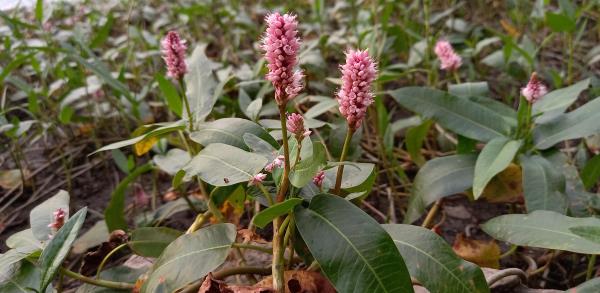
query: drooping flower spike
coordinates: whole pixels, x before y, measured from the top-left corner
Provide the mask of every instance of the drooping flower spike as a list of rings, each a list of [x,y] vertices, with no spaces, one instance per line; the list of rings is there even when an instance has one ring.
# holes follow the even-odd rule
[[[289,132],[295,135],[296,139],[300,141],[305,137],[310,135],[312,131],[305,129],[304,122],[302,115],[296,113],[292,113],[287,116],[286,127]]]
[[[267,164],[264,169],[268,172],[271,172],[276,168],[282,167],[284,164],[284,156],[282,155],[280,155],[276,157],[271,163]]]
[[[377,65],[369,55],[367,50],[351,50],[346,53],[346,64],[339,66],[342,73],[342,85],[337,95],[339,105],[339,109],[342,115],[346,117],[349,127],[354,130],[358,128],[366,114],[367,109],[373,102],[373,94],[371,90],[372,83],[376,77],[377,73]]]
[[[317,187],[321,188],[324,180],[325,178],[325,174],[323,170],[321,170],[313,177],[312,181]]]
[[[521,89],[521,95],[528,101],[533,104],[543,97],[543,96],[547,94],[548,90],[546,86],[537,78],[537,73],[533,72],[528,83],[525,87]]]
[[[444,40],[439,40],[436,44],[434,50],[440,61],[440,69],[445,70],[453,71],[459,68],[462,64],[462,59],[454,50],[452,46],[448,41]]]
[[[276,12],[266,16],[267,29],[264,37],[262,47],[265,52],[265,58],[267,61],[269,70],[266,76],[267,80],[271,81],[275,90],[275,99],[278,105],[284,105],[290,100],[297,96],[302,88],[302,81],[303,75],[301,71],[296,69],[298,62],[298,53],[300,45],[297,28],[298,24],[295,15],[289,14],[282,15]]]
[[[256,185],[263,182],[267,175],[263,173],[258,173],[251,178],[249,182],[249,185]]]
[[[167,75],[171,78],[178,80],[182,78],[187,72],[187,67],[185,61],[185,55],[187,47],[184,41],[181,40],[179,34],[174,31],[169,31],[161,42],[162,51],[163,57],[167,66]]]
[[[52,229],[53,232],[56,232],[64,225],[65,221],[66,213],[63,208],[58,208],[57,210],[53,212],[53,221],[47,226]]]

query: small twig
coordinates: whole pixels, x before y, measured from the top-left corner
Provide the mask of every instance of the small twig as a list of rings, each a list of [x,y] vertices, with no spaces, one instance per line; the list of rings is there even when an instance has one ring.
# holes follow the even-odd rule
[[[435,217],[440,206],[442,201],[442,199],[438,199],[429,211],[424,221],[421,226],[428,229],[431,223]]]
[[[108,288],[117,289],[132,289],[135,287],[134,284],[122,282],[117,282],[105,280],[98,279],[94,279],[77,273],[61,267],[60,270],[61,273],[71,278],[76,279],[85,283],[91,284],[97,286]]]

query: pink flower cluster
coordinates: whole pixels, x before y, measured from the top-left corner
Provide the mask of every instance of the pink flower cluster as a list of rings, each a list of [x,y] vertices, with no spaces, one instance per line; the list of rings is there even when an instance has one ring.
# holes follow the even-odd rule
[[[262,47],[265,52],[265,58],[268,63],[268,67],[269,71],[265,77],[272,82],[275,90],[275,100],[280,105],[284,105],[290,100],[297,96],[302,88],[302,81],[303,75],[301,71],[295,69],[298,63],[297,56],[300,47],[297,28],[298,24],[295,15],[287,14],[271,13],[265,19],[267,26],[266,33],[264,37]]]
[[[279,155],[270,163],[264,168],[267,172],[272,172],[275,168],[279,168],[283,166],[284,164],[284,157],[283,155]]]
[[[521,89],[521,95],[527,99],[530,103],[534,103],[540,99],[547,94],[548,90],[546,86],[539,80],[538,80],[536,72],[533,72],[528,83],[525,87]]]
[[[181,40],[179,34],[174,31],[169,31],[161,43],[162,49],[163,59],[165,60],[167,67],[167,75],[172,78],[178,80],[182,78],[187,71],[187,67],[185,61],[185,55],[187,47],[184,41]]]
[[[460,56],[456,54],[452,46],[448,41],[444,40],[439,40],[436,44],[434,50],[439,59],[441,63],[440,68],[443,70],[448,70],[452,71],[458,69],[462,64],[462,60]]]
[[[53,211],[53,220],[48,226],[54,232],[58,231],[64,224],[65,222],[66,213],[62,208],[58,208],[54,213]]]
[[[258,173],[251,178],[249,182],[249,185],[256,185],[263,182],[267,175],[263,173]]]
[[[295,135],[296,139],[300,141],[305,137],[309,136],[312,132],[309,130],[305,129],[304,122],[302,115],[296,113],[292,113],[287,116],[286,127],[289,132]]]
[[[325,178],[325,174],[323,170],[321,170],[313,177],[312,181],[317,187],[321,188],[324,180]]]
[[[377,71],[376,65],[369,55],[367,50],[362,51],[358,50],[351,50],[346,53],[346,63],[340,66],[342,74],[342,85],[338,93],[339,109],[342,115],[346,117],[349,127],[354,130],[358,128],[366,114],[367,108],[373,101],[373,95],[371,91],[371,86],[373,81],[376,77]]]

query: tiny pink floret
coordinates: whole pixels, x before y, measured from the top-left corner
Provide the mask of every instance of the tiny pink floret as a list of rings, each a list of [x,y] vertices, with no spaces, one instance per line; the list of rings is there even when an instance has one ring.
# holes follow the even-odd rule
[[[533,72],[528,83],[525,87],[521,89],[521,94],[525,99],[531,103],[535,103],[548,93],[547,87],[537,78],[537,73]]]
[[[300,70],[295,69],[298,63],[298,53],[300,45],[297,28],[298,24],[295,15],[287,14],[272,13],[266,16],[267,29],[263,41],[262,48],[265,52],[265,57],[269,71],[266,76],[267,80],[271,81],[275,90],[275,99],[278,105],[284,105],[290,100],[297,96],[302,88],[302,81],[303,75]]]
[[[452,46],[448,41],[444,40],[439,40],[436,44],[434,50],[440,61],[440,68],[443,70],[447,70],[452,71],[458,69],[462,64],[462,59],[454,50]]]
[[[279,155],[270,163],[264,168],[267,172],[272,172],[275,168],[279,168],[283,166],[284,164],[284,157],[283,155]]]
[[[179,34],[174,31],[169,31],[165,37],[161,42],[162,51],[163,57],[167,66],[167,75],[171,78],[178,80],[182,78],[187,72],[187,67],[185,61],[185,55],[187,47],[184,41],[181,40]]]
[[[53,211],[53,220],[48,226],[54,232],[58,231],[64,224],[65,222],[66,213],[62,208],[58,208],[54,213]]]
[[[371,86],[377,75],[377,68],[376,64],[369,55],[367,50],[362,51],[358,50],[351,50],[346,53],[346,64],[339,66],[342,73],[342,85],[337,95],[339,105],[339,109],[341,113],[347,120],[349,127],[354,130],[358,128],[366,115],[367,107],[373,103],[373,95],[371,91]]]
[[[304,122],[302,115],[296,113],[292,113],[287,116],[286,127],[289,132],[295,135],[296,139],[299,140],[310,135],[312,131],[305,129]]]

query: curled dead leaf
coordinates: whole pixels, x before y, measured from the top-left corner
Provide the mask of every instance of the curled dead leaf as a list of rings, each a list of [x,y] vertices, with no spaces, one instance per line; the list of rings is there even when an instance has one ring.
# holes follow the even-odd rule
[[[488,241],[471,239],[467,238],[463,233],[457,235],[452,248],[457,255],[466,260],[483,267],[495,268],[495,269],[499,268],[500,249],[497,243],[493,240]]]
[[[308,271],[285,271],[284,276],[285,280],[286,292],[297,293],[336,293],[335,289],[327,279],[319,273]],[[255,286],[262,287],[270,287],[272,283],[272,276],[269,276],[257,283]]]
[[[523,202],[522,172],[521,167],[513,163],[511,163],[508,167],[493,178],[484,189],[482,197],[486,199],[488,202],[495,203],[508,203]]]

